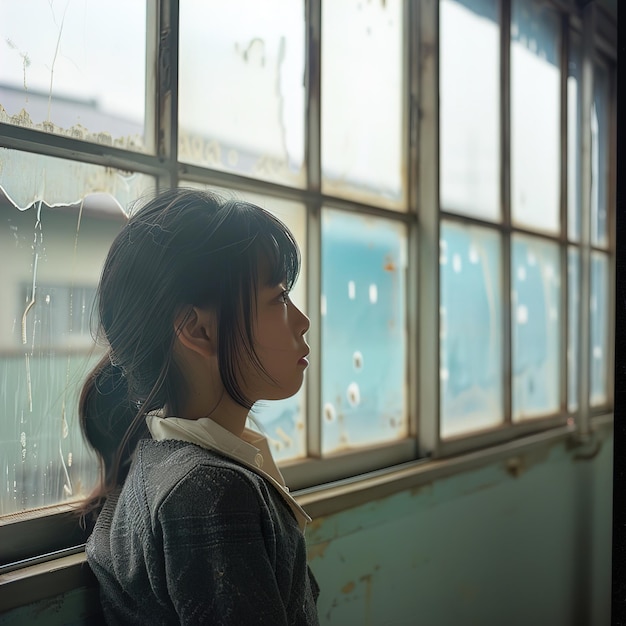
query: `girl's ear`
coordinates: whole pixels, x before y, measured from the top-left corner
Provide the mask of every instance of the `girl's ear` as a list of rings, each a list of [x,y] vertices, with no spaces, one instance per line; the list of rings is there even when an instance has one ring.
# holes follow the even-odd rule
[[[206,309],[202,309],[195,306],[182,312],[176,317],[174,322],[176,335],[181,344],[199,355],[205,357],[214,357],[217,353],[217,346],[216,342],[217,336],[217,325],[214,313]]]

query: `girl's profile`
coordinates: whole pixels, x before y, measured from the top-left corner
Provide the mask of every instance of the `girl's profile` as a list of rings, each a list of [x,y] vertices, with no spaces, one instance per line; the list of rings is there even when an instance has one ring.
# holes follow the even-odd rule
[[[99,582],[104,615],[108,623],[141,624],[318,625],[316,602],[319,589],[307,564],[303,530],[310,519],[291,496],[264,437],[244,425],[256,401],[288,398],[301,388],[309,350],[305,337],[310,321],[288,298],[300,268],[299,248],[287,227],[265,210],[247,202],[226,200],[207,192],[177,189],[159,194],[134,212],[111,246],[102,271],[97,300],[101,336],[108,351],[84,382],[78,410],[84,435],[101,462],[101,483],[82,511],[97,518],[86,548],[88,561]]]

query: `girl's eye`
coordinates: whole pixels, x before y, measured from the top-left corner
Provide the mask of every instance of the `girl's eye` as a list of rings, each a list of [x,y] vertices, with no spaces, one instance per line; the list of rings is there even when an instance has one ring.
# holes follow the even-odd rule
[[[287,304],[289,300],[289,292],[288,290],[284,290],[280,295],[279,298],[283,303]]]

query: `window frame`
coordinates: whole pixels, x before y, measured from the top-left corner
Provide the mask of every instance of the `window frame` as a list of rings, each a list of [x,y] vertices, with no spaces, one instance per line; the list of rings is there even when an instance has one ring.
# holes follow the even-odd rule
[[[402,441],[322,456],[320,419],[307,419],[308,458],[281,463],[281,468],[291,488],[321,499],[339,481],[365,484],[371,475],[393,471],[407,463],[421,467],[433,461],[489,450],[550,433],[587,438],[595,423],[605,422],[613,407],[613,368],[609,366],[607,404],[590,409],[588,393],[574,415],[567,412],[567,288],[561,290],[562,327],[561,332],[561,412],[514,424],[511,419],[511,299],[503,298],[504,425],[443,440],[440,436],[439,397],[439,238],[442,219],[496,229],[502,237],[502,293],[510,293],[511,234],[528,234],[558,243],[561,251],[561,285],[567,285],[567,244],[579,246],[584,272],[583,247],[589,254],[593,247],[567,240],[567,65],[569,32],[587,33],[581,56],[604,63],[609,79],[608,246],[597,250],[609,255],[609,286],[615,283],[615,246],[616,114],[615,47],[605,14],[592,3],[580,10],[572,0],[547,0],[561,14],[561,168],[560,235],[552,236],[512,225],[510,211],[510,47],[511,0],[500,0],[501,35],[500,176],[503,216],[500,224],[447,212],[439,207],[439,0],[404,1],[403,50],[405,80],[403,161],[406,166],[406,212],[391,210],[384,206],[321,193],[321,0],[305,1],[306,81],[305,139],[306,187],[299,188],[178,162],[178,23],[179,0],[147,2],[147,69],[146,128],[153,128],[155,154],[132,152],[0,122],[0,147],[125,169],[153,176],[161,188],[179,185],[180,179],[303,202],[307,212],[307,304],[311,327],[308,336],[312,351],[321,353],[319,298],[321,287],[320,257],[322,207],[391,219],[406,224],[408,257],[406,309],[408,341],[406,367],[409,435]],[[11,547],[0,559],[0,575],[12,564],[47,553],[74,552],[86,539],[70,504],[58,505],[0,517],[0,544]],[[307,415],[320,416],[321,362],[313,361],[307,375]],[[615,294],[611,286],[609,293],[608,333],[613,337]],[[574,429],[567,420],[577,417]],[[582,27],[591,22],[592,32]],[[584,328],[584,315],[578,317]]]

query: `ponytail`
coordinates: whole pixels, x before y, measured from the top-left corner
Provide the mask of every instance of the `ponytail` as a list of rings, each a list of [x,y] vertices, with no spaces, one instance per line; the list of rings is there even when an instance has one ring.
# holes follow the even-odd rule
[[[137,443],[146,433],[145,424],[142,428],[144,412],[139,402],[133,402],[131,396],[127,379],[123,369],[112,362],[110,353],[107,353],[88,375],[81,392],[78,409],[81,428],[84,438],[97,454],[100,467],[100,481],[91,495],[81,506],[81,514],[84,515],[100,508],[107,495],[117,487],[122,485],[130,467],[131,458]]]

